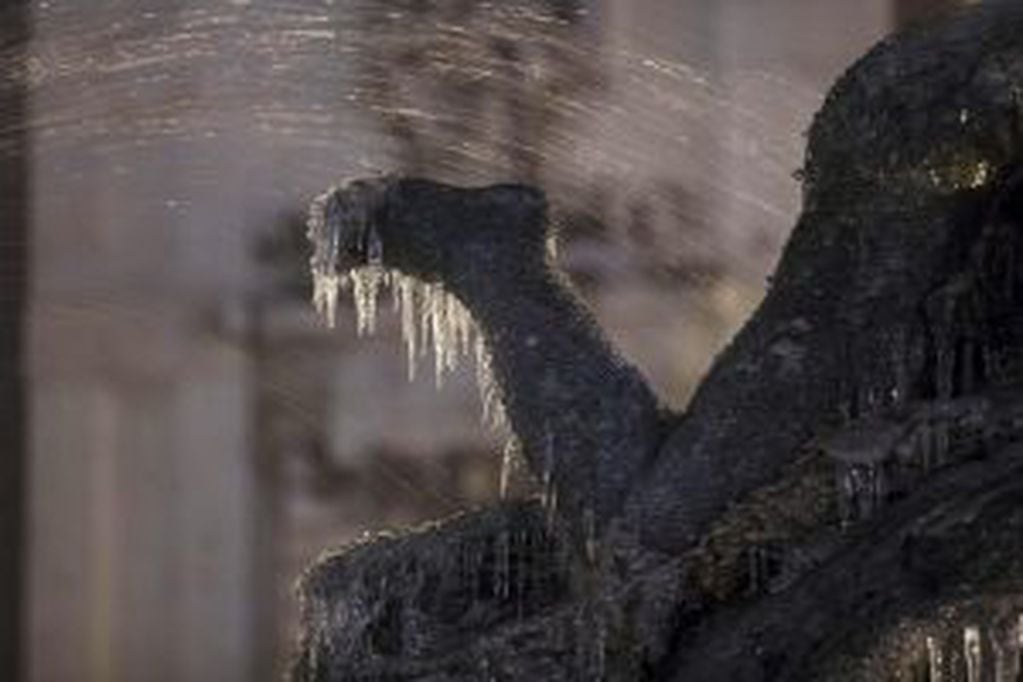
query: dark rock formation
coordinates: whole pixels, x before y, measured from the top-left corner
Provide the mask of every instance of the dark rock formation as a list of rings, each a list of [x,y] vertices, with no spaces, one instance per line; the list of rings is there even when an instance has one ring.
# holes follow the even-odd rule
[[[1000,354],[1012,352],[986,328],[1013,300],[992,281],[1009,276],[992,251],[1016,249],[1019,234],[1006,235],[1003,198],[1018,190],[1010,176],[1023,156],[1023,41],[1023,6],[998,2],[937,27],[918,30],[881,43],[837,82],[809,132],[803,211],[787,245],[764,303],[715,365],[692,402],[688,412],[629,506],[648,543],[674,552],[692,542],[729,501],[769,482],[803,443],[828,425],[916,400],[946,398],[976,389],[997,378],[978,370],[973,386],[961,386],[965,365],[979,365],[986,348]]]
[[[587,311],[547,265],[546,201],[541,193],[523,185],[503,185],[480,189],[459,189],[425,180],[384,178],[356,182],[332,195],[324,207],[328,223],[348,222],[350,229],[339,232],[339,269],[365,263],[370,250],[378,250],[381,264],[428,282],[440,282],[464,304],[486,336],[509,421],[536,476],[550,478],[568,518],[593,517],[593,527],[601,526],[618,511],[641,466],[654,456],[663,437],[658,403],[641,375],[615,353]]]
[[[719,359],[685,415],[667,418],[637,372],[619,358],[545,261],[545,207],[541,194],[522,185],[461,190],[421,180],[387,179],[355,183],[332,194],[325,208],[340,271],[372,261],[442,285],[465,304],[486,336],[512,427],[536,476],[551,479],[561,501],[555,510],[530,501],[479,512],[401,537],[382,538],[322,560],[305,581],[306,619],[297,680],[386,679],[702,680],[943,679],[1019,679],[1023,619],[1023,307],[1023,5],[1005,2],[980,5],[938,26],[918,29],[882,42],[838,81],[809,133],[804,209],[762,306]]]

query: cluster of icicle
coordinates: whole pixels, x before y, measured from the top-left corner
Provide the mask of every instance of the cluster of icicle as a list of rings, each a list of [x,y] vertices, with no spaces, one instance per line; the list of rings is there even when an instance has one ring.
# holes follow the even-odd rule
[[[1023,615],[1018,615],[1014,622],[985,626],[969,625],[961,629],[962,638],[957,643],[956,638],[944,641],[932,636],[925,637],[925,652],[929,682],[955,682],[962,678],[947,671],[949,658],[960,657],[965,664],[966,682],[982,682],[987,679],[996,682],[1015,682],[1023,677]]]
[[[505,414],[498,386],[493,377],[491,355],[485,339],[463,304],[441,284],[425,282],[383,266],[383,246],[367,210],[331,221],[326,218],[326,204],[336,189],[332,189],[312,200],[307,226],[307,235],[315,250],[309,261],[313,284],[313,305],[330,328],[335,326],[339,292],[351,293],[355,305],[357,333],[361,336],[375,333],[379,298],[383,290],[390,290],[394,310],[400,315],[402,339],[406,350],[409,381],[414,380],[418,363],[432,346],[434,357],[435,381],[438,388],[442,387],[445,374],[456,370],[461,357],[475,358],[476,374],[482,405],[484,423],[497,430],[506,430]],[[357,238],[365,245],[366,264],[343,273],[336,269],[343,229],[354,229]]]

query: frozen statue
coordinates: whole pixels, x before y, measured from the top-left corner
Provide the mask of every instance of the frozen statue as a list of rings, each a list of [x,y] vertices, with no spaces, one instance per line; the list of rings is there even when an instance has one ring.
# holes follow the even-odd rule
[[[541,492],[536,499],[503,503],[399,535],[378,537],[329,556],[310,569],[304,583],[304,633],[292,673],[296,681],[387,680],[674,680],[690,682],[729,680],[1023,680],[1023,2],[985,2],[934,25],[885,39],[838,80],[811,127],[804,166],[804,206],[762,305],[719,358],[683,415],[666,412],[636,369],[619,356],[550,263],[544,195],[521,184],[467,190],[418,179],[384,178],[353,182],[318,199],[311,222],[318,304],[330,311],[340,283],[353,288],[368,327],[377,288],[389,284],[402,302],[406,343],[436,345],[440,372],[463,346],[481,357],[495,411],[502,411]]]

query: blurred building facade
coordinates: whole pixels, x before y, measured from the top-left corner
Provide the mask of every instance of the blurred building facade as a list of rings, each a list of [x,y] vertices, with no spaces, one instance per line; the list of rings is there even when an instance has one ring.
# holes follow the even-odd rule
[[[500,439],[481,427],[470,367],[435,392],[429,370],[409,385],[394,318],[382,316],[379,339],[356,339],[349,307],[333,332],[314,320],[294,265],[305,257],[288,238],[300,234],[304,202],[339,178],[398,168],[464,183],[521,178],[549,189],[561,231],[563,264],[610,334],[671,402],[680,407],[713,356],[756,302],[798,208],[802,134],[828,86],[854,58],[916,8],[889,0],[798,0],[770,5],[750,0],[609,0],[585,5],[554,1],[495,7],[496,3],[334,0],[281,3],[89,0],[73,4],[35,2],[26,61],[31,142],[31,294],[28,326],[29,435],[27,584],[23,610],[25,678],[34,682],[261,680],[280,675],[294,617],[292,582],[319,550],[384,526],[404,526],[494,499],[500,462]]]

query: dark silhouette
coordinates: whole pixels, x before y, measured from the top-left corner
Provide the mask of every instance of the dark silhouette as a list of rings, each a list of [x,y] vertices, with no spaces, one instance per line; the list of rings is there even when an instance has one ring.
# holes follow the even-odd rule
[[[423,180],[387,179],[357,182],[332,194],[324,209],[325,224],[336,230],[339,271],[374,261],[421,279],[440,282],[470,310],[488,341],[510,423],[537,478],[553,480],[558,507],[530,501],[501,505],[398,537],[382,537],[326,558],[311,570],[305,585],[305,626],[296,679],[791,680],[966,679],[1018,679],[1023,583],[1023,246],[1023,5],[987,3],[882,42],[837,82],[809,132],[803,210],[762,305],[717,362],[684,415],[665,415],[638,373],[618,356],[545,259],[546,204],[538,191],[518,185],[463,190]]]

